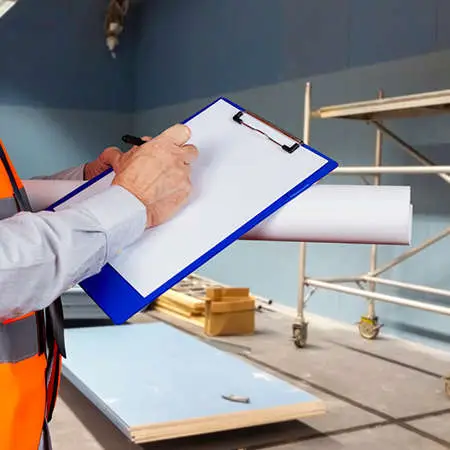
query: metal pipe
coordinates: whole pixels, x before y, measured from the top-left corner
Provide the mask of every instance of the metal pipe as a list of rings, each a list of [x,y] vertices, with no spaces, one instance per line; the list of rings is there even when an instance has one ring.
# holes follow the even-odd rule
[[[335,277],[331,278],[323,277],[318,277],[320,278],[315,277],[314,279],[320,281],[332,283],[348,283],[360,281],[364,281],[365,276],[355,276],[351,277]]]
[[[376,130],[375,151],[375,157],[374,163],[375,167],[380,167],[382,164],[382,134],[381,130],[377,128]],[[370,258],[370,272],[375,271],[377,266],[377,245],[373,243],[371,247]],[[374,300],[371,298],[368,303],[368,318],[374,318],[376,314]],[[373,184],[379,186],[381,182],[381,174],[377,173],[374,177]],[[369,290],[375,293],[376,287],[376,283],[369,283]],[[383,98],[383,92],[380,90],[378,93],[378,99]]]
[[[365,275],[375,277],[383,273],[404,261],[405,260],[410,258],[421,251],[446,237],[450,234],[450,227],[448,227],[439,234],[434,237],[429,239],[425,241],[420,245],[409,250],[405,252],[395,259],[374,271]]]
[[[390,137],[395,141],[405,150],[412,156],[417,160],[426,166],[431,166],[438,167],[435,163],[423,155],[413,147],[387,128],[382,124],[375,120],[372,121],[377,128]],[[438,174],[443,180],[450,184],[450,176],[443,173],[433,172]]]
[[[368,282],[381,284],[400,288],[407,289],[414,291],[426,293],[434,295],[438,295],[446,297],[450,297],[450,290],[440,289],[427,286],[420,285],[381,278],[374,277],[368,276],[363,276],[362,279]]]
[[[367,166],[355,166],[351,167],[337,167],[330,175],[336,174],[337,175],[366,175],[389,174],[435,174],[442,175],[440,174],[450,173],[450,166],[427,166],[423,167],[419,166],[383,166],[379,167]]]
[[[298,323],[303,324],[305,321],[304,317],[305,295],[306,262],[306,242],[301,242],[299,246],[299,264],[298,271],[299,275],[298,282],[297,311],[297,319]],[[303,141],[309,146],[310,132],[311,106],[311,83],[307,82],[305,87],[303,129]]]
[[[372,297],[376,300],[422,310],[437,313],[444,315],[450,315],[450,308],[437,305],[428,304],[421,302],[401,297],[397,297],[379,293],[366,291],[359,289],[342,286],[330,283],[323,282],[316,280],[308,279],[307,284],[315,287],[322,288],[357,296],[368,298]]]

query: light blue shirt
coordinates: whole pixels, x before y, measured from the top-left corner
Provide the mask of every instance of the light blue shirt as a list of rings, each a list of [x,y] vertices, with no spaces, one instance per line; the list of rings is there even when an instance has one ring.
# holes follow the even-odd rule
[[[121,186],[112,186],[105,191],[60,211],[52,212],[21,212],[9,218],[0,221],[0,321],[16,317],[46,307],[67,290],[87,278],[99,272],[104,265],[116,254],[139,238],[145,230],[146,222],[146,209],[140,201]],[[83,165],[49,176],[38,178],[83,180]]]

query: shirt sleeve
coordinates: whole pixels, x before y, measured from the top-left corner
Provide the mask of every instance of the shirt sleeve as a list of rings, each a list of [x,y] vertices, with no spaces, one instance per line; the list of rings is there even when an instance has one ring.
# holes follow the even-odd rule
[[[84,180],[84,172],[85,164],[66,169],[51,175],[47,175],[37,176],[30,179],[41,179],[46,180],[44,179],[63,180]]]
[[[140,201],[121,186],[111,186],[107,190],[62,210],[51,212],[46,211],[37,213],[21,212],[10,218],[0,221],[0,320],[10,319],[46,307],[69,288],[100,271],[103,266],[124,248],[137,240],[145,230],[146,222],[146,209]]]

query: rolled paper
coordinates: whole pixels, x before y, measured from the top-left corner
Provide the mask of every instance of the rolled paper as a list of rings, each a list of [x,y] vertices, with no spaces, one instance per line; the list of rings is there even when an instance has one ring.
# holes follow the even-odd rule
[[[291,201],[244,235],[241,240],[341,243],[407,245],[411,244],[412,224],[411,187],[403,186],[328,185],[318,184],[310,188]],[[23,180],[24,186],[34,211],[43,210],[86,182],[83,181],[59,180],[49,180]]]
[[[315,185],[284,206],[275,213],[255,227],[240,239],[247,240],[308,242],[374,244],[409,245],[411,241],[412,229],[412,218],[411,191],[408,186],[325,185]]]

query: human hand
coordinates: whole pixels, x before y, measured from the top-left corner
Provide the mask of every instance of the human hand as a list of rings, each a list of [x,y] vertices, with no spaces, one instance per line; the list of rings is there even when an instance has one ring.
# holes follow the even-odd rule
[[[141,136],[140,139],[145,142],[147,142],[151,140],[153,138],[149,136]],[[139,147],[135,145],[134,144],[130,150],[134,150]]]
[[[104,149],[97,159],[86,164],[84,168],[84,179],[89,180],[99,175],[109,168],[113,168],[114,169],[119,162],[122,154],[119,148],[115,147],[109,147]]]
[[[134,147],[129,151],[121,156],[112,184],[121,186],[129,191],[145,205],[147,212],[147,227],[157,226],[171,218],[186,202],[191,191],[190,175],[191,171],[190,164],[198,157],[198,150],[192,145],[187,145],[190,135],[190,130],[186,125],[177,124],[166,130],[161,134],[138,147]]]
[[[97,159],[86,164],[84,168],[84,179],[89,180],[99,175],[108,169],[111,168],[116,172],[120,163],[121,158],[123,155],[119,148],[115,147],[109,147],[104,149]],[[144,136],[140,138],[147,142],[152,138],[148,136]],[[134,146],[130,149],[133,150],[137,148],[137,146]]]

